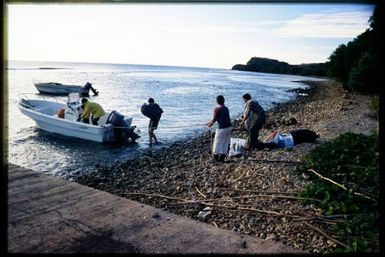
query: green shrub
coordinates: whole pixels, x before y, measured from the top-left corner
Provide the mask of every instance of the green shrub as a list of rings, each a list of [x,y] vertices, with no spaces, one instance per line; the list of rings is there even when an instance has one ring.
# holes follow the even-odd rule
[[[346,89],[362,93],[378,93],[378,88],[377,84],[380,83],[376,81],[374,74],[376,70],[375,62],[376,63],[375,57],[372,53],[364,52],[359,59],[357,64],[351,68],[346,86]]]
[[[368,29],[346,44],[342,44],[335,49],[333,53],[329,57],[329,61],[325,64],[326,70],[326,74],[336,79],[336,81],[341,82],[344,88],[362,93],[375,94],[379,94],[383,74],[382,70],[384,60],[381,55],[383,47],[383,44],[381,39],[384,33],[384,13],[385,9],[383,5],[377,5],[374,10],[373,14],[370,19],[370,28]]]
[[[323,202],[315,204],[322,210],[322,215],[333,215],[348,214],[345,218],[344,222],[331,225],[330,230],[343,242],[350,247],[337,249],[338,252],[370,252],[378,250],[378,236],[379,216],[378,207],[379,185],[379,148],[378,135],[367,136],[360,134],[347,133],[341,135],[334,140],[318,147],[305,157],[305,163],[298,168],[298,172],[305,172],[310,175],[312,182],[302,193],[302,196],[319,199]],[[324,179],[323,179],[308,170],[312,169],[323,176],[345,186],[346,190]]]

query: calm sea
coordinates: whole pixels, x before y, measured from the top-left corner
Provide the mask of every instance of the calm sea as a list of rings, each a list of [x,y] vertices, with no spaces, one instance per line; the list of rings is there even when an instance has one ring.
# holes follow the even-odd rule
[[[242,95],[248,92],[259,101],[265,109],[271,108],[274,102],[278,103],[292,100],[295,96],[289,89],[307,86],[293,81],[315,79],[306,77],[235,71],[228,69],[200,68],[163,66],[54,62],[35,62],[15,61],[8,64],[8,161],[12,163],[49,174],[61,176],[77,171],[82,172],[93,168],[96,164],[109,165],[134,156],[148,150],[148,138],[147,133],[148,119],[141,114],[140,107],[150,96],[165,110],[156,133],[162,144],[156,147],[167,147],[174,142],[192,137],[209,131],[204,126],[211,118],[216,96],[222,94],[233,118],[239,117],[243,107]],[[90,100],[100,103],[106,111],[116,110],[121,113],[133,117],[133,123],[141,132],[141,137],[136,146],[114,146],[62,136],[42,131],[37,128],[33,120],[23,115],[17,108],[17,104],[20,94],[26,94],[32,97],[42,97],[33,85],[33,80],[44,81],[53,81],[65,84],[73,84],[84,85],[88,80],[101,93]],[[64,101],[67,97],[57,97]],[[54,97],[44,97],[50,99]]]

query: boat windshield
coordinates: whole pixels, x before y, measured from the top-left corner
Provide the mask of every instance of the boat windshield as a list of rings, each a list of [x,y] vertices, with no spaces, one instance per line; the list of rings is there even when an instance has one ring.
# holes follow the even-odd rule
[[[70,93],[68,96],[67,103],[68,105],[72,105],[80,103],[80,94],[78,93]]]

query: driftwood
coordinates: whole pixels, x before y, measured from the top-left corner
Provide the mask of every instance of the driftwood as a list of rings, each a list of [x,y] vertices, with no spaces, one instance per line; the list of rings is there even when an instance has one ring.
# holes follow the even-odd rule
[[[208,199],[204,199],[206,200],[197,201],[195,202],[207,206],[221,208],[233,209],[234,210],[249,211],[261,213],[274,215],[279,216],[284,216],[289,217],[298,218],[301,216],[293,215],[289,215],[273,211],[263,210],[252,208],[243,207],[235,206],[229,206],[213,204],[204,202],[205,201],[210,200]],[[172,200],[185,201],[186,203],[186,199],[179,198],[167,196],[159,194],[142,193],[138,192],[125,192],[127,193],[123,193],[123,195],[142,195],[152,197],[159,197]]]
[[[348,245],[347,245],[332,237],[328,235],[322,230],[321,229],[314,226],[305,221],[303,223],[314,230],[322,235],[328,239],[331,240],[336,243],[343,247],[348,248]]]
[[[312,169],[310,169],[308,170],[312,172],[322,179],[330,182],[347,191],[349,191],[350,190],[343,185],[336,182],[329,178],[323,176]],[[370,197],[363,194],[357,192],[353,192],[354,195],[360,196],[373,201],[377,201],[376,200]]]
[[[271,163],[282,163],[296,165],[303,164],[303,162],[294,161],[278,160],[272,160],[256,159],[252,159],[248,158],[247,160],[258,162]]]
[[[184,201],[185,199],[173,197],[163,195],[159,194],[142,193],[138,192],[126,192],[122,194],[125,195],[142,195],[152,197],[159,197],[172,200]]]
[[[207,198],[206,195],[205,195],[196,187],[195,188],[196,190],[203,198]]]
[[[223,208],[236,210],[245,211],[257,212],[260,213],[273,215],[278,216],[291,217],[296,218],[301,217],[296,215],[291,215],[277,212],[273,211],[263,210],[252,208],[235,206],[231,206],[219,205],[209,203],[201,202],[202,205],[204,205],[212,207]]]
[[[203,202],[222,201],[231,201],[234,199],[239,199],[256,198],[260,197],[277,198],[291,199],[300,200],[310,200],[315,201],[322,202],[321,200],[312,198],[296,197],[292,196],[274,195],[266,195],[258,194],[260,195],[248,196],[229,197],[227,198],[215,198],[200,200],[187,200],[183,202],[175,203],[173,204],[183,204],[196,203]]]
[[[219,228],[219,227],[214,220],[213,222],[212,220],[212,224],[217,228]]]
[[[298,195],[298,192],[278,192],[266,191],[262,191],[246,190],[234,189],[230,188],[218,187],[218,189],[227,191],[242,192],[253,193],[274,194],[286,194],[290,195],[294,194]]]
[[[293,219],[293,221],[305,221],[316,220],[314,221],[330,224],[343,223],[347,221],[340,219],[330,219],[324,218],[321,216],[313,216],[311,217],[307,217],[303,218]]]
[[[328,219],[343,218],[345,218],[349,216],[356,216],[369,215],[371,214],[363,213],[359,213],[355,214],[340,214],[330,215],[326,215],[314,216],[316,217]],[[310,218],[312,218],[311,216]],[[305,217],[304,219],[306,219]]]

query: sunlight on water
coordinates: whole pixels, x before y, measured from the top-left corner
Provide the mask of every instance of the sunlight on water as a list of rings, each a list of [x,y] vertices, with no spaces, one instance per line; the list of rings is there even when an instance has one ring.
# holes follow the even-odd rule
[[[97,164],[106,165],[123,160],[148,149],[148,138],[147,133],[148,119],[141,114],[140,107],[151,96],[162,108],[164,112],[156,134],[162,143],[159,147],[166,147],[178,140],[182,140],[209,131],[204,126],[211,117],[213,109],[216,104],[215,99],[218,94],[224,95],[232,118],[238,118],[243,108],[241,96],[247,91],[258,100],[265,109],[273,107],[273,102],[283,102],[293,99],[294,95],[286,90],[306,86],[292,81],[305,80],[310,78],[295,76],[245,72],[222,69],[214,69],[160,66],[76,63],[64,63],[10,62],[8,72],[9,111],[8,115],[9,125],[8,137],[9,141],[9,162],[40,171],[61,176],[67,173],[91,169]],[[133,117],[133,123],[141,132],[141,137],[136,146],[114,146],[67,137],[42,131],[37,128],[34,121],[23,115],[17,108],[17,102],[21,93],[28,93],[36,97],[41,97],[33,84],[33,80],[46,81],[83,85],[88,81],[100,92],[98,97],[91,97],[91,101],[99,102],[107,112],[115,110],[125,115]],[[60,101],[65,101],[67,97],[57,97]],[[52,67],[56,69],[41,69],[41,67]],[[47,99],[55,99],[51,95]]]

